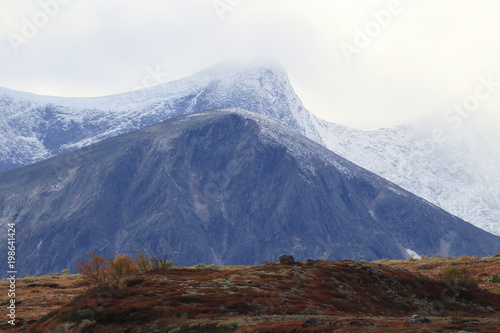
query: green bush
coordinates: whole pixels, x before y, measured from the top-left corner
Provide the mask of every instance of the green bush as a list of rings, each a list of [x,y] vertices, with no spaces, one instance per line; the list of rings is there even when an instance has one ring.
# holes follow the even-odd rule
[[[173,261],[170,261],[154,257],[150,259],[150,271],[163,270],[165,270],[171,268],[173,264]]]
[[[466,267],[447,266],[441,271],[440,276],[443,281],[450,284],[468,288],[471,287],[476,287],[478,286],[477,282],[472,275],[470,270]]]
[[[488,279],[488,282],[493,283],[499,283],[500,281],[500,276],[497,274],[496,273],[492,274]]]

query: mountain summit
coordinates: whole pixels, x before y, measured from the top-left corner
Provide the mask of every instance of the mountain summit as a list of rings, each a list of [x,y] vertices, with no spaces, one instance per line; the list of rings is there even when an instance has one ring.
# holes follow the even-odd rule
[[[238,107],[277,119],[285,125],[317,141],[321,140],[315,128],[309,120],[313,117],[304,107],[294,92],[284,70],[273,62],[266,62],[258,65],[241,66],[235,63],[225,63],[203,71],[186,78],[150,88],[111,96],[91,98],[68,98],[41,96],[4,89],[0,89],[0,157],[0,171],[6,170],[36,162],[64,152],[88,145],[104,139],[122,134],[178,116],[227,107]]]
[[[17,221],[18,267],[22,274],[43,274],[73,267],[76,260],[91,251],[110,257],[118,253],[145,251],[148,255],[164,257],[181,265],[206,264],[258,264],[284,253],[292,254],[298,259],[360,259],[407,258],[410,250],[427,255],[436,254],[456,256],[465,254],[482,256],[500,252],[500,238],[475,227],[372,173],[353,164],[314,142],[267,117],[238,109],[227,109],[177,117],[149,127],[100,142],[85,148],[35,164],[0,174],[0,205],[2,209],[2,227],[10,221]],[[70,165],[64,163],[77,155],[80,162]]]

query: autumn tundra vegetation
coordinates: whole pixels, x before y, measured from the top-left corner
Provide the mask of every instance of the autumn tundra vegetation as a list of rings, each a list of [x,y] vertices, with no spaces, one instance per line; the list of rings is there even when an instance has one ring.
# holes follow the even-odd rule
[[[77,274],[69,274],[68,270],[50,275],[26,277],[18,281],[19,297],[17,326],[0,324],[0,330],[7,332],[214,332],[410,332],[463,331],[496,332],[500,324],[500,284],[497,279],[500,272],[500,255],[482,258],[465,256],[456,258],[424,257],[420,260],[384,260],[373,262],[344,260],[340,261],[310,260],[300,262],[288,260],[268,260],[261,266],[221,266],[200,264],[190,267],[173,266],[173,262],[139,253],[134,257],[124,254],[109,259],[91,252],[88,257],[77,261]],[[0,292],[5,292],[6,284],[2,282]]]
[[[167,269],[173,265],[173,262],[154,257],[148,257],[141,251],[134,259],[127,254],[118,254],[113,258],[107,259],[94,253],[89,253],[90,260],[86,261],[82,259],[77,260],[76,269],[83,279],[97,286],[103,286],[110,282],[118,282],[125,277],[137,274]]]

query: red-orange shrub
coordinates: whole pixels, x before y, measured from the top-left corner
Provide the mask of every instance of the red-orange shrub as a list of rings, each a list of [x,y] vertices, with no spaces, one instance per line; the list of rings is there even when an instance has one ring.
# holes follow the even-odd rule
[[[115,282],[119,281],[123,277],[125,277],[136,273],[138,269],[133,259],[127,254],[123,255],[117,254],[114,259],[109,259],[108,263],[109,267],[109,272],[110,278],[112,278]]]
[[[87,280],[96,285],[101,286],[108,282],[109,273],[109,268],[108,263],[105,258],[94,253],[88,253],[91,259],[88,263],[82,259],[77,260],[76,268],[77,272],[81,274],[85,280]]]

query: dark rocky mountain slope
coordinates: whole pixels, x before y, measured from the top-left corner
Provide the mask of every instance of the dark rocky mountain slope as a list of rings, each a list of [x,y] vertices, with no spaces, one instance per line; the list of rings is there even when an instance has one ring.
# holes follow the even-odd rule
[[[3,229],[10,220],[17,223],[18,270],[22,275],[47,273],[74,267],[76,260],[91,251],[110,257],[118,253],[134,253],[144,250],[148,255],[166,258],[182,265],[204,264],[257,264],[283,253],[293,254],[298,259],[359,259],[406,258],[408,248],[420,254],[462,255],[466,254],[484,256],[500,252],[500,238],[475,227],[387,181],[349,162],[316,143],[267,118],[238,109],[211,111],[175,118],[25,167],[0,174],[0,220]]]

